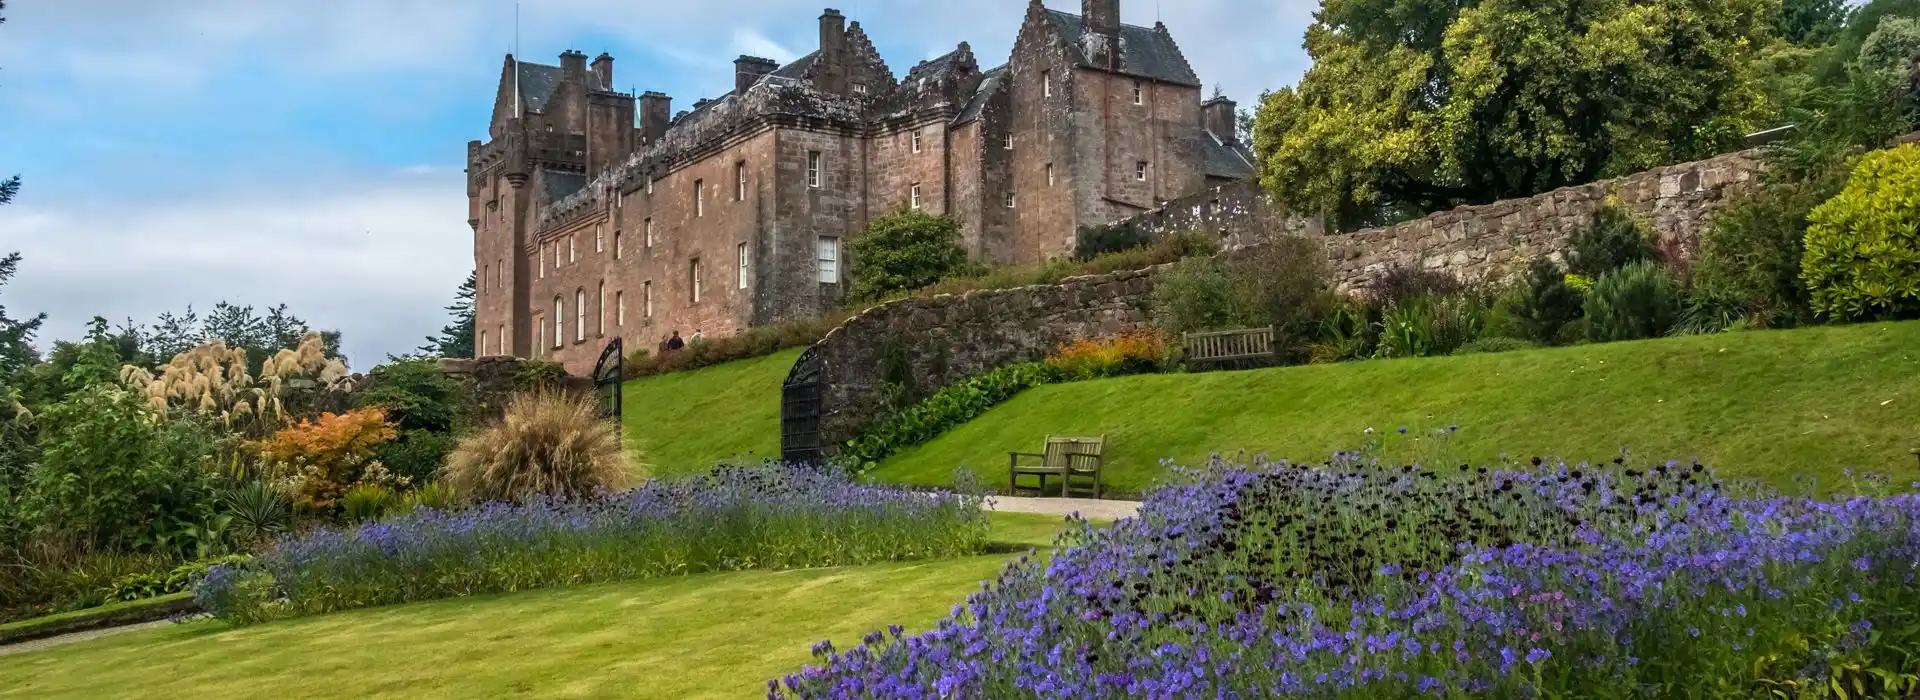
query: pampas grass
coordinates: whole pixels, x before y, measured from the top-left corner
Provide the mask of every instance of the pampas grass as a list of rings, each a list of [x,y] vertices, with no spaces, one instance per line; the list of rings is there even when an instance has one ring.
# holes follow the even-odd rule
[[[550,390],[518,394],[510,402],[501,421],[461,440],[449,457],[442,479],[462,496],[481,502],[502,501],[523,502],[536,495],[578,498],[628,487],[635,469],[624,450],[614,425],[600,417],[594,403]]]

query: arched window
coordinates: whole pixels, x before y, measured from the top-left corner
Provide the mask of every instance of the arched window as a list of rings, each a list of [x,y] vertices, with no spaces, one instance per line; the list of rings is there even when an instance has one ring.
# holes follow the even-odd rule
[[[586,299],[583,288],[576,290],[576,297],[575,301],[576,311],[576,329],[575,341],[580,342],[585,340],[585,301]]]
[[[487,355],[489,336],[489,332],[483,329],[480,333],[479,342],[475,350],[475,357],[483,357]]]
[[[556,296],[554,300],[554,326],[553,347],[557,348],[562,347],[564,339],[564,301],[562,297]]]

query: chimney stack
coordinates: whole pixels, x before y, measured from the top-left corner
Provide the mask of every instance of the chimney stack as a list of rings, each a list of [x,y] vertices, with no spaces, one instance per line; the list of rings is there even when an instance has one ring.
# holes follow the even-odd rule
[[[817,87],[832,94],[845,95],[849,92],[847,73],[847,20],[839,10],[828,8],[820,18],[820,49],[812,77]]]
[[[778,69],[778,63],[769,59],[745,55],[741,55],[735,62],[736,70],[736,82],[735,95],[743,95],[763,77]]]
[[[587,68],[587,59],[584,53],[573,50],[569,50],[560,54],[563,81],[579,83],[583,81]]]
[[[664,135],[671,121],[672,107],[672,97],[656,91],[647,91],[639,97],[642,137],[647,144],[657,143]]]
[[[1117,40],[1121,25],[1119,0],[1083,0],[1083,17],[1087,31]]]
[[[613,85],[613,59],[608,53],[604,52],[593,60],[591,68],[599,83],[595,87],[602,90],[611,90]]]
[[[1232,144],[1237,141],[1237,129],[1238,121],[1237,104],[1231,99],[1221,96],[1207,101],[1201,105],[1202,126],[1225,143]]]

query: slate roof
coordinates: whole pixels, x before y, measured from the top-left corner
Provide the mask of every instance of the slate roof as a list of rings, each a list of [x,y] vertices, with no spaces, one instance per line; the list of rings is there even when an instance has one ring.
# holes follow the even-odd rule
[[[547,170],[543,172],[547,202],[557,202],[585,188],[587,181],[584,174]]]
[[[797,80],[805,78],[807,73],[819,56],[819,52],[817,50],[780,67],[768,75],[773,77]]]
[[[523,62],[517,62],[519,77],[519,90],[523,108],[528,111],[543,111],[562,79],[562,71],[561,67]]]
[[[1122,24],[1120,31],[1121,51],[1117,68],[1119,72],[1176,84],[1199,87],[1202,83],[1171,38],[1157,29]],[[1084,17],[1048,9],[1048,16],[1074,53],[1080,64],[1084,66],[1105,69],[1105,65],[1095,65],[1085,53],[1080,40],[1086,33]]]
[[[1228,143],[1203,128],[1200,137],[1205,176],[1238,179],[1252,179],[1255,175],[1252,152],[1245,144],[1237,142]]]
[[[956,126],[980,119],[987,103],[1004,82],[1008,74],[1008,65],[1003,65],[984,72],[978,87],[963,106],[953,122]]]

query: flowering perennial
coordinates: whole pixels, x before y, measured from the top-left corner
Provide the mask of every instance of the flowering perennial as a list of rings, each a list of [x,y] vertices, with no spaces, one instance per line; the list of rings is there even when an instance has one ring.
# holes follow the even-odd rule
[[[196,594],[203,608],[219,616],[243,622],[401,602],[710,571],[835,566],[973,554],[985,547],[986,517],[977,494],[913,493],[858,484],[842,474],[795,468],[728,468],[689,480],[651,483],[635,491],[576,501],[540,498],[521,505],[498,503],[453,512],[422,508],[393,520],[347,529],[323,529],[283,538],[246,567],[211,572]]]
[[[1920,645],[1920,496],[1905,494],[1832,502],[1735,492],[1698,464],[1667,463],[1644,469],[1544,463],[1490,468],[1384,467],[1351,454],[1320,465],[1212,463],[1151,495],[1139,516],[1098,531],[1080,523],[1051,558],[1023,557],[929,632],[910,636],[900,627],[870,634],[855,648],[814,647],[823,664],[769,683],[769,698],[1250,697],[1819,697],[1835,686],[1854,696],[1912,697],[1920,688],[1914,652]]]

